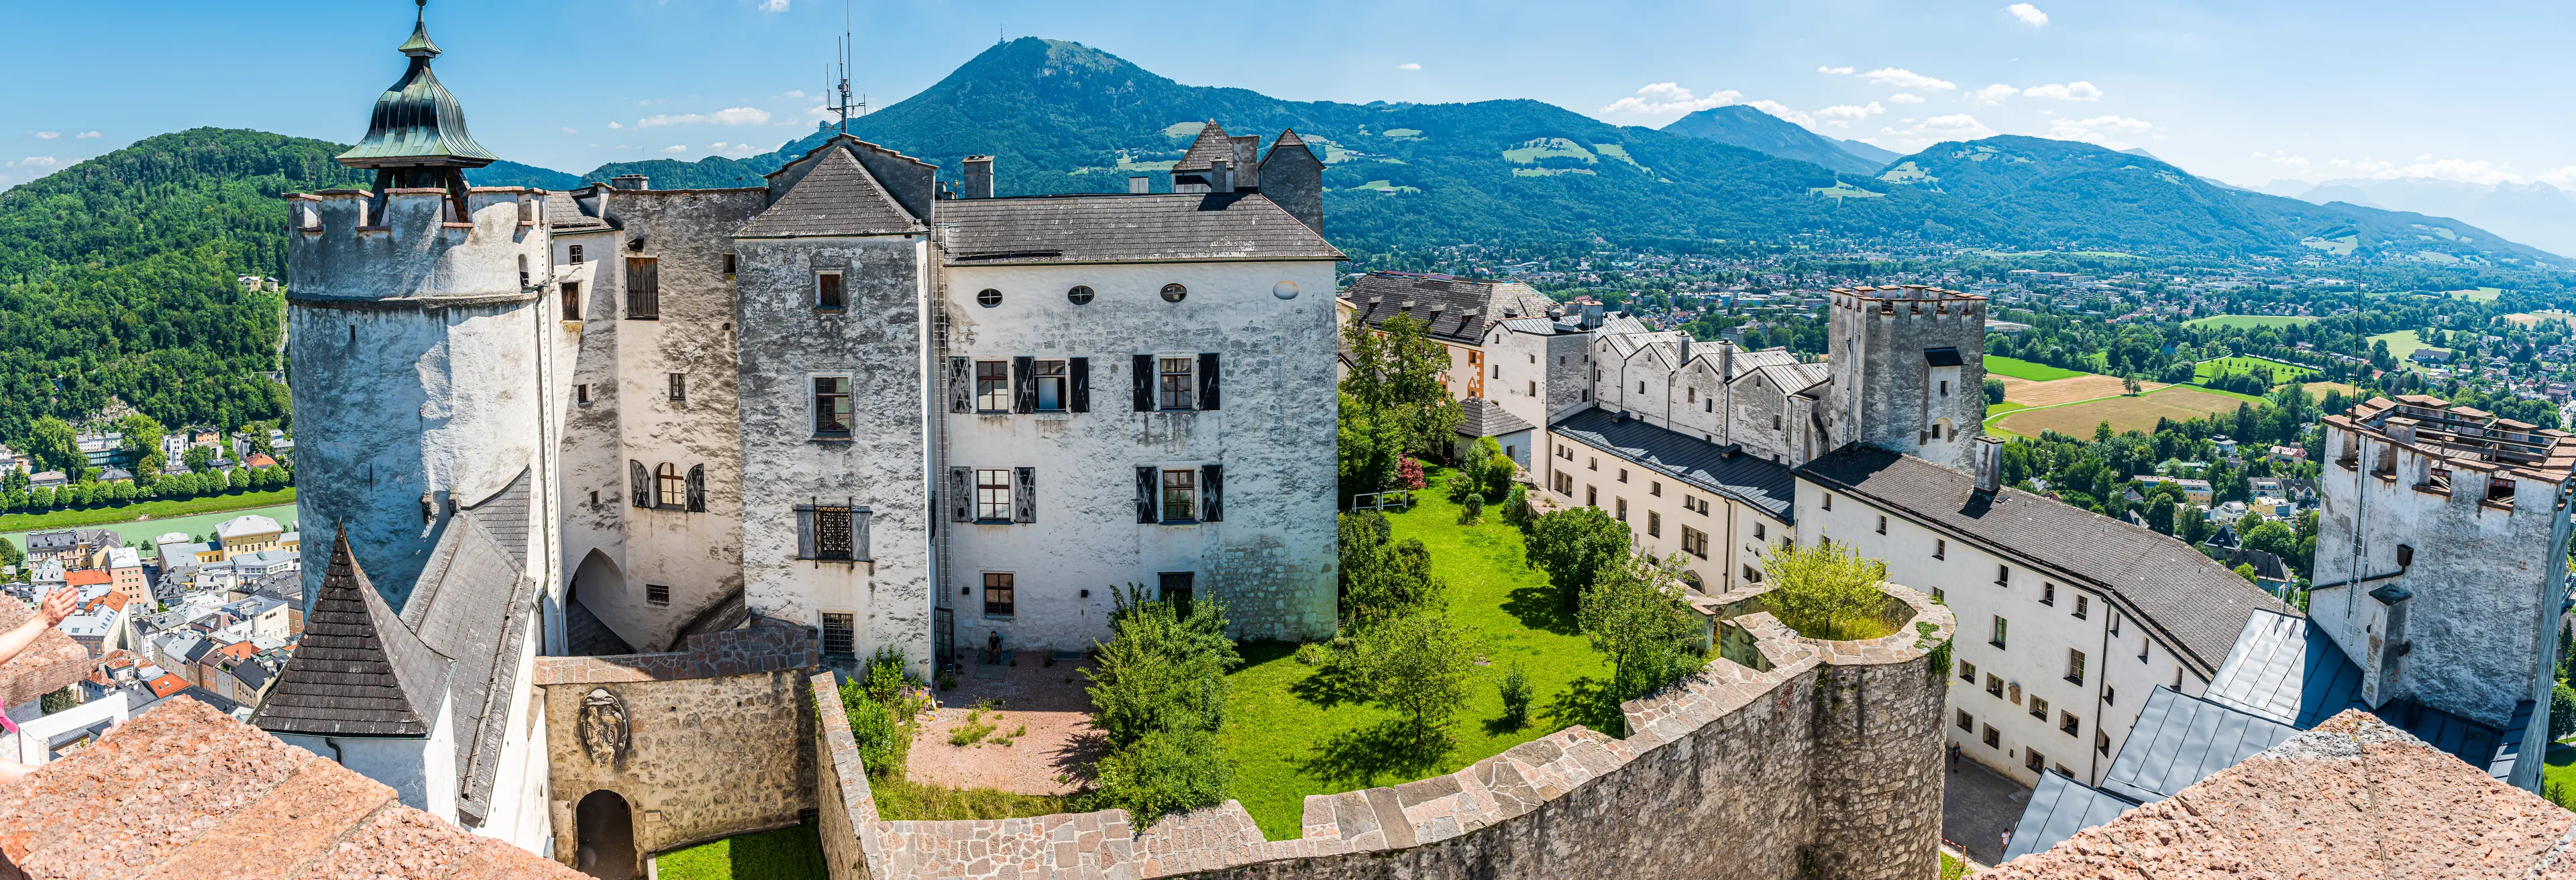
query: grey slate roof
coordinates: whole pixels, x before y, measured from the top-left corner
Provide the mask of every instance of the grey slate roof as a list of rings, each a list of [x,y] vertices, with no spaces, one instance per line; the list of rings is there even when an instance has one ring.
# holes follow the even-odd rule
[[[2031,794],[2002,858],[2006,861],[2035,852],[2047,851],[2083,829],[2108,823],[2138,805],[2049,770],[2044,772],[2040,781]]]
[[[546,220],[550,229],[558,233],[574,233],[609,229],[614,228],[603,219],[586,212],[580,200],[565,192],[547,191],[545,195],[544,202]]]
[[[924,231],[924,226],[903,209],[871,174],[845,148],[831,148],[804,177],[797,181],[786,194],[733,234],[741,238],[775,238],[896,234]]]
[[[1088,263],[1301,260],[1342,260],[1345,256],[1303,223],[1258,193],[1077,195],[948,200],[936,202],[936,221],[956,225],[946,239],[946,266]]]
[[[2290,725],[2182,694],[2160,684],[2151,690],[2137,720],[2103,779],[2102,789],[2140,803],[2161,800],[2249,756],[2275,746],[2298,732]]]
[[[1435,338],[1470,344],[1480,342],[1484,331],[1492,322],[1518,318],[1543,318],[1555,303],[1526,284],[1466,279],[1430,274],[1373,272],[1353,278],[1340,296],[1352,302],[1355,319],[1378,327],[1400,312],[1431,323],[1430,334]]]
[[[516,677],[536,594],[536,581],[526,576],[532,471],[523,469],[507,486],[489,498],[463,508],[436,545],[402,611],[401,620],[426,644],[457,660],[447,693],[456,736],[460,811],[478,820],[487,815],[510,704],[520,688]]]
[[[1591,407],[1550,425],[1550,430],[1651,470],[1671,476],[1685,484],[1744,503],[1785,524],[1793,523],[1795,480],[1788,466],[1745,454],[1735,445],[1720,445]]]
[[[1494,437],[1532,430],[1537,427],[1520,416],[1507,412],[1499,403],[1485,398],[1470,398],[1461,402],[1464,417],[1455,432],[1471,438]]]
[[[2085,584],[2105,594],[2123,612],[2149,628],[2201,676],[2214,676],[2252,612],[2289,612],[2287,606],[2180,541],[2098,514],[2008,487],[1992,497],[1975,492],[1971,477],[1922,460],[1874,447],[1850,444],[1797,468],[1797,474],[1830,490],[1842,491],[2035,570],[2040,577]]]
[[[1176,172],[1212,169],[1212,161],[1218,159],[1232,160],[1234,154],[1230,137],[1220,125],[1212,120],[1207,122],[1183,157],[1172,169]]]
[[[303,637],[251,722],[270,732],[362,736],[417,737],[429,735],[453,663],[407,629],[376,592],[341,534],[335,540],[329,567],[307,620]]]

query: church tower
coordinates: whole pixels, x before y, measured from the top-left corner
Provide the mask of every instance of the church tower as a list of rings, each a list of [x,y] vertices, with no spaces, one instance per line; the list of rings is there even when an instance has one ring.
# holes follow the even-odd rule
[[[1833,389],[1827,412],[1816,420],[1828,429],[1824,450],[1855,441],[1914,456],[1966,473],[1973,469],[1973,437],[1980,436],[1984,409],[1982,353],[1986,297],[1920,285],[1836,288],[1830,291],[1829,342]]]

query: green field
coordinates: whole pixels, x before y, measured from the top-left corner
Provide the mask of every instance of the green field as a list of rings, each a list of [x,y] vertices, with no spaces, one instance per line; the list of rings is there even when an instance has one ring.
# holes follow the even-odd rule
[[[2222,376],[2235,375],[2250,375],[2257,366],[2271,369],[2275,386],[2320,375],[2321,371],[2308,367],[2249,357],[2238,356],[2201,361],[2195,365],[2194,383],[2204,383]]]
[[[2454,298],[2470,300],[2480,302],[2495,302],[2501,295],[2503,289],[2492,287],[2481,287],[2472,289],[2446,291],[2445,295]]]
[[[2283,327],[2312,322],[2317,319],[2306,316],[2219,315],[2190,320],[2183,324],[2187,327],[2202,327],[2213,326],[2238,329],[2248,329],[2262,327]]]
[[[1982,359],[1987,373],[2032,381],[2047,381],[2085,375],[2085,373],[2001,356],[1987,355]]]
[[[174,531],[199,537],[212,532],[217,524],[238,516],[254,514],[270,517],[286,528],[293,529],[299,516],[292,489],[221,496],[177,502],[154,502],[109,509],[129,512],[125,518],[104,522],[93,520],[77,527],[103,528],[119,533],[130,544],[140,540],[148,550],[152,538]],[[191,512],[184,515],[157,516],[144,520],[133,520],[136,509],[154,504],[191,504],[198,501],[229,501],[229,505],[214,505],[217,509],[210,512]],[[72,525],[37,523],[31,526],[17,515],[0,522],[15,531],[0,534],[0,540],[8,540],[23,550],[26,532],[76,527]],[[267,506],[242,507],[244,503]],[[276,504],[281,499],[289,503]]]
[[[2416,350],[2430,346],[2420,340],[2413,330],[2402,330],[2370,336],[2364,343],[2385,342],[2392,356],[2402,362]]]
[[[2562,807],[2569,807],[2569,802],[2576,802],[2576,748],[2553,742],[2548,748],[2543,769],[2544,796],[2548,796],[2550,787],[2559,787],[2559,796],[2567,799],[2558,804]]]
[[[1484,525],[1457,526],[1457,507],[1436,491],[1425,491],[1414,511],[1389,515],[1395,539],[1418,538],[1428,547],[1434,574],[1447,582],[1450,613],[1473,631],[1490,665],[1478,668],[1453,730],[1456,747],[1430,764],[1405,759],[1385,743],[1384,724],[1396,716],[1376,706],[1348,701],[1324,690],[1314,676],[1318,668],[1298,662],[1290,643],[1258,642],[1244,644],[1245,666],[1229,675],[1228,726],[1220,737],[1236,768],[1233,792],[1270,840],[1293,839],[1302,833],[1303,798],[1420,779],[1451,772],[1577,722],[1600,728],[1601,721],[1583,717],[1569,697],[1600,685],[1610,671],[1560,605],[1543,572],[1524,565],[1522,535],[1489,509]],[[1498,727],[1501,705],[1495,682],[1514,661],[1522,665],[1533,691],[1530,723],[1516,731]]]

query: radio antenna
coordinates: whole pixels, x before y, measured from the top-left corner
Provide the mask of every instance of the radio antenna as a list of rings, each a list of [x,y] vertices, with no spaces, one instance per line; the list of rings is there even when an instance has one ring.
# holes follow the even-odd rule
[[[845,31],[836,44],[839,73],[836,86],[827,87],[826,99],[835,102],[825,107],[839,117],[838,130],[844,134],[848,134],[850,118],[868,113],[864,97],[854,100],[850,77],[850,69],[853,65],[855,40],[849,3],[845,0]]]

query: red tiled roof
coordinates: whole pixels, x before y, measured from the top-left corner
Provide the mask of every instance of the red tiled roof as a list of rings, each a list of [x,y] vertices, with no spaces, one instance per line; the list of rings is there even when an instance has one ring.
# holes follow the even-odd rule
[[[77,587],[107,584],[111,582],[112,576],[108,571],[94,569],[73,570],[66,573],[66,582],[68,586]]]
[[[147,683],[156,697],[166,698],[190,686],[185,679],[174,673],[166,673],[162,676]]]
[[[259,453],[253,453],[243,460],[243,465],[251,467],[263,467],[274,466],[278,463],[267,455]]]

